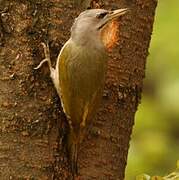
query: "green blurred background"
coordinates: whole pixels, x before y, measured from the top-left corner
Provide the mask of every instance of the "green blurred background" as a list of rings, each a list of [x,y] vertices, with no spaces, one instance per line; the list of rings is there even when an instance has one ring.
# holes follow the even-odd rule
[[[176,162],[179,158],[179,0],[159,0],[156,13],[153,33],[149,52],[150,52],[147,63],[146,70],[146,77],[144,83],[144,88],[141,105],[139,107],[136,115],[134,128],[128,156],[128,163],[126,171],[126,180],[133,180],[138,175],[144,173],[151,175],[160,175],[162,176],[167,174],[174,170],[176,166]]]

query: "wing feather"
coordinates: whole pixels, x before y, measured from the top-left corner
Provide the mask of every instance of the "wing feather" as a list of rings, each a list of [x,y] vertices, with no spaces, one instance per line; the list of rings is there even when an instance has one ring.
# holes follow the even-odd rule
[[[75,45],[72,41],[69,40],[61,52],[57,62],[57,69],[59,69],[58,76],[59,89],[59,93],[63,107],[63,109],[68,118],[71,118],[72,124],[78,124],[85,125],[85,121],[90,118],[93,113],[98,105],[101,97],[104,84],[104,79],[106,67],[106,60],[104,55],[97,52],[92,55],[89,50]]]

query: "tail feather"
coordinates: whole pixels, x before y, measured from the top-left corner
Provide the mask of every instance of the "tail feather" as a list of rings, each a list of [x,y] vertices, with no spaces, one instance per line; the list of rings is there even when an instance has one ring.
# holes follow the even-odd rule
[[[71,132],[68,134],[67,145],[67,149],[69,158],[70,168],[71,166],[71,171],[73,175],[73,179],[78,173],[78,163],[77,165],[78,157],[78,141],[76,141],[76,139],[75,135]]]
[[[71,158],[70,159],[71,163],[70,161],[71,165],[71,169],[73,176],[77,175],[78,173],[78,167],[77,163],[78,159],[78,145],[76,144],[72,144],[71,151]]]

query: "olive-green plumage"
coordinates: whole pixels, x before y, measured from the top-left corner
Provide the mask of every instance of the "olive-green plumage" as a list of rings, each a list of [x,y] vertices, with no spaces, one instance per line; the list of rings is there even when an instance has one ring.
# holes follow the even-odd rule
[[[71,168],[73,175],[77,174],[77,167],[78,149],[79,145],[82,141],[89,126],[88,125],[93,118],[102,97],[107,63],[107,56],[105,50],[105,46],[102,40],[102,31],[106,24],[115,18],[125,13],[127,9],[121,9],[113,11],[109,11],[101,9],[93,9],[91,10],[87,10],[81,13],[74,23],[71,30],[71,36],[62,49],[57,59],[56,68],[52,68],[50,60],[49,51],[48,47],[43,44],[45,51],[46,58],[44,59],[36,69],[40,68],[43,63],[47,61],[50,69],[51,74],[50,74],[61,100],[62,105],[64,112],[66,115],[69,127],[67,138],[67,148],[71,165]]]
[[[105,72],[106,68],[106,55],[104,51],[100,51],[95,49],[91,52],[84,46],[79,46],[75,44],[72,40],[69,40],[65,46],[60,56],[58,68],[59,68],[59,78],[60,92],[64,111],[69,118],[72,124],[72,126],[85,124],[86,119],[91,113],[92,106],[95,106],[96,98],[100,95],[101,97],[102,88],[103,90]]]

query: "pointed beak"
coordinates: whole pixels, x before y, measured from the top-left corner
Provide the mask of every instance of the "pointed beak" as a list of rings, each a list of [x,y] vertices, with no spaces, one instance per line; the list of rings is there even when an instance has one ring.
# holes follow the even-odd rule
[[[127,8],[123,8],[125,9],[119,9],[112,11],[111,10],[107,16],[106,14],[106,16],[102,21],[98,29],[100,29],[106,24],[114,19],[119,17],[123,15],[130,10]]]
[[[111,20],[115,18],[119,17],[123,15],[130,10],[127,8],[123,8],[125,9],[119,9],[112,11],[111,12],[108,16],[108,19]]]

